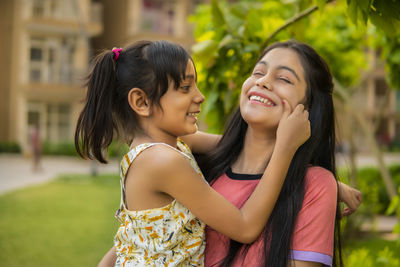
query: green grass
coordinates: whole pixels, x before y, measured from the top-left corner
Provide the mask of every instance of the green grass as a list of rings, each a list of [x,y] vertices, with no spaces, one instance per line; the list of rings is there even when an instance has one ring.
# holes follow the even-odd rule
[[[343,249],[343,258],[346,266],[351,267],[373,267],[377,266],[384,267],[389,267],[400,266],[400,254],[397,252],[400,251],[400,247],[398,242],[394,240],[385,240],[375,234],[371,234],[352,240],[347,240],[346,244]]]
[[[95,266],[104,254],[111,248],[113,236],[118,226],[118,222],[113,216],[119,205],[119,180],[118,176],[107,175],[96,177],[73,175],[75,176],[64,176],[48,184],[24,189],[0,196],[0,266],[81,266]]]
[[[97,177],[92,177],[84,175],[71,175],[62,177],[50,183],[16,191],[0,196],[0,265],[9,267],[18,266],[30,267],[41,266],[51,267],[76,266],[95,266],[106,252],[111,248],[113,237],[118,227],[118,221],[114,218],[114,214],[119,205],[120,196],[119,179],[117,175],[105,175]],[[388,241],[372,235],[347,241],[343,249],[343,256],[348,267],[389,266],[396,264],[400,257],[397,252],[399,248],[395,241]],[[386,258],[390,260],[387,264],[383,264]],[[384,247],[388,248],[386,252],[382,253]]]

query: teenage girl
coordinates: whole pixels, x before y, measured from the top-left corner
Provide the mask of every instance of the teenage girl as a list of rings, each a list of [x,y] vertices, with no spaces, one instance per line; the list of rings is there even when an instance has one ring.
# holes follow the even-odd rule
[[[307,112],[302,104],[296,105],[292,112],[291,107],[285,99],[281,99],[279,111],[281,115],[277,129],[278,136],[268,165],[256,189],[240,210],[211,188],[202,175],[188,147],[177,137],[195,133],[197,129],[196,122],[204,98],[196,86],[196,71],[192,60],[185,50],[179,46],[165,41],[150,42],[142,40],[126,48],[106,51],[96,57],[93,68],[88,79],[87,100],[78,120],[75,141],[78,153],[84,157],[93,158],[106,163],[104,153],[116,134],[131,145],[130,150],[123,158],[121,164],[121,206],[117,213],[121,225],[115,237],[116,266],[202,266],[205,243],[204,229],[206,224],[225,235],[241,243],[251,243],[259,236],[271,213],[278,196],[292,158],[298,147],[306,141],[310,134],[310,126]],[[211,149],[204,143],[192,148],[199,151]]]
[[[209,151],[204,158],[199,157],[199,164],[206,178],[214,189],[240,208],[256,187],[265,169],[271,162],[273,151],[280,137],[279,124],[282,114],[281,100],[285,98],[290,105],[304,104],[310,115],[311,136],[297,151],[292,161],[279,197],[262,234],[253,244],[244,244],[221,234],[218,229],[207,228],[205,266],[261,266],[286,267],[291,266],[302,267],[341,266],[340,247],[340,239],[336,238],[339,231],[339,217],[338,200],[345,200],[351,209],[347,209],[345,213],[353,212],[361,202],[361,193],[343,184],[339,184],[339,197],[338,199],[335,163],[335,140],[334,109],[332,96],[333,86],[332,78],[328,66],[312,47],[295,41],[289,41],[274,44],[266,48],[259,58],[252,72],[243,84],[240,99],[240,106],[234,113],[217,147]],[[184,139],[189,143],[201,142],[202,136],[197,133]]]

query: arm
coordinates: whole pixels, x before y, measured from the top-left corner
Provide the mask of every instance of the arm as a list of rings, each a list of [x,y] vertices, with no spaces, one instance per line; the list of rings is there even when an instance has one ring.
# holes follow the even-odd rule
[[[322,265],[321,263],[317,262],[304,261],[290,260],[289,263],[288,267],[294,267],[321,267]]]
[[[105,255],[100,262],[99,261],[98,267],[111,267],[115,266],[116,258],[117,258],[116,255],[115,247],[113,246]]]
[[[341,216],[347,216],[355,212],[361,203],[362,201],[362,196],[361,192],[343,183],[339,182],[339,201],[344,202],[347,206],[342,212]]]
[[[193,153],[197,153],[202,154],[206,153],[212,150],[216,147],[218,143],[221,138],[221,135],[211,134],[199,131],[196,132],[196,133],[188,135],[182,136],[181,139],[189,146]]]
[[[279,124],[276,144],[267,168],[254,192],[240,210],[212,189],[204,180],[199,178],[196,172],[180,154],[165,147],[158,147],[157,155],[162,155],[166,158],[158,157],[156,166],[163,166],[160,170],[154,173],[151,177],[161,177],[157,182],[159,190],[172,196],[185,206],[201,220],[216,230],[233,239],[243,243],[251,243],[258,237],[265,225],[271,213],[279,194],[292,158],[298,147],[309,137],[310,129],[308,114],[301,105],[290,116],[286,116],[283,122]]]
[[[305,191],[304,198],[301,209],[298,214],[292,238],[291,251],[290,258],[297,263],[297,261],[302,261],[306,263],[318,262],[325,265],[331,266],[333,259],[334,244],[335,222],[337,207],[337,184],[335,178],[331,172],[321,167],[312,167],[307,170],[305,181]]]

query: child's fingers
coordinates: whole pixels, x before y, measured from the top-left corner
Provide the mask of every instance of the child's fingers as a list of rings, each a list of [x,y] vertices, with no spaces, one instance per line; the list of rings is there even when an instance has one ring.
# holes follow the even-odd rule
[[[345,208],[341,213],[341,217],[343,217],[351,215],[353,212],[350,208]]]

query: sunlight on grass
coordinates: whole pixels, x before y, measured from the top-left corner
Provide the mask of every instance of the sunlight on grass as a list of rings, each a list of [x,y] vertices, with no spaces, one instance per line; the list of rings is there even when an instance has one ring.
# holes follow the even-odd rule
[[[102,257],[113,245],[113,237],[118,227],[118,221],[114,218],[114,214],[119,205],[120,196],[119,177],[115,175],[105,175],[97,177],[92,177],[84,175],[67,175],[47,184],[16,191],[0,196],[0,262],[0,266],[14,267],[25,266],[31,267],[42,266],[60,267],[67,266],[96,266]],[[348,267],[357,267],[361,265],[353,263],[363,260],[377,266],[390,266],[379,261],[382,256],[382,250],[387,246],[387,251],[396,261],[398,248],[396,241],[387,241],[375,236],[367,236],[356,240],[346,240],[343,249],[343,256]]]
[[[20,190],[0,196],[0,246],[0,266],[95,266],[103,255],[112,245],[113,236],[118,226],[118,222],[113,216],[119,205],[119,177],[110,175],[95,177],[81,175],[64,176],[52,183]]]

